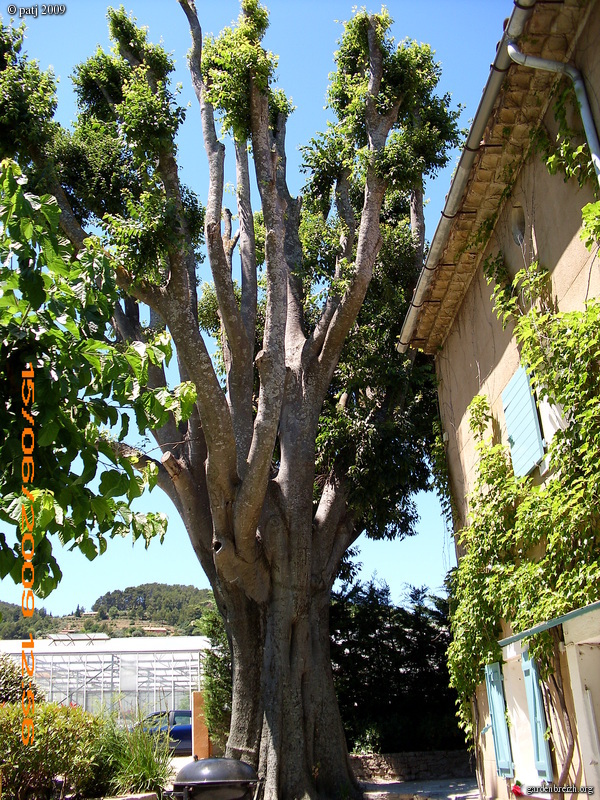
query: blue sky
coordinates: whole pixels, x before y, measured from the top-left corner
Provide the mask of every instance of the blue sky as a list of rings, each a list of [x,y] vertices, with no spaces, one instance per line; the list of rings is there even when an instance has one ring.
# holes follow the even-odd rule
[[[353,2],[338,0],[275,0],[269,3],[271,25],[264,43],[279,56],[278,81],[297,107],[288,124],[288,171],[291,192],[299,192],[304,179],[297,169],[300,159],[298,148],[325,125],[327,113],[324,108],[328,74],[333,68],[333,53],[342,28],[338,21],[351,17]],[[460,127],[466,128],[475,114],[503,28],[502,23],[512,10],[511,0],[392,0],[386,5],[394,21],[392,32],[397,40],[408,38],[431,44],[442,67],[441,92],[451,92],[454,104],[464,106]],[[165,510],[171,520],[164,545],[154,541],[146,552],[141,541],[133,547],[130,540],[111,541],[106,554],[89,563],[81,553],[60,552],[58,542],[56,554],[64,575],[61,585],[42,603],[53,614],[70,613],[78,604],[88,609],[103,592],[147,582],[185,583],[207,588],[208,584],[175,511],[158,488],[142,500],[144,509]],[[360,542],[363,580],[375,574],[390,585],[393,601],[401,602],[408,584],[440,589],[447,570],[455,564],[452,540],[445,527],[434,495],[420,495],[417,499],[421,519],[418,536],[399,542]],[[67,0],[64,15],[27,18],[25,50],[60,77],[57,118],[66,125],[75,117],[76,109],[69,76],[75,65],[93,53],[98,45],[108,49],[105,0]],[[161,41],[177,62],[175,81],[182,83],[181,104],[191,103],[178,143],[183,180],[205,199],[207,179],[197,105],[186,68],[186,55],[190,42],[185,17],[175,0],[129,0],[124,4],[148,30],[151,41]],[[459,153],[455,153],[451,163],[426,187],[427,240],[433,236]],[[204,33],[217,32],[238,16],[238,0],[222,0],[218,3],[195,0]],[[20,604],[21,592],[8,578],[0,584],[0,599]],[[0,9],[4,23],[8,21],[5,4]],[[366,8],[379,11],[379,3]]]

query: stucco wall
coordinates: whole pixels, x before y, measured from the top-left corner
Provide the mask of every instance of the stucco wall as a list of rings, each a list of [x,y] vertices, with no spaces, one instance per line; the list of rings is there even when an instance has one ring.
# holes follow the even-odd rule
[[[579,189],[575,180],[565,182],[561,175],[550,175],[538,155],[529,159],[517,180],[511,196],[505,205],[482,260],[501,251],[511,274],[536,259],[551,272],[553,297],[557,306],[564,311],[583,309],[586,299],[600,295],[600,263],[595,254],[589,254],[580,239],[581,207],[593,199],[590,188]],[[447,453],[452,486],[459,513],[458,528],[465,524],[468,494],[472,490],[476,457],[467,411],[471,399],[480,392],[486,395],[499,426],[497,433],[506,441],[501,393],[519,365],[519,353],[512,336],[512,325],[504,331],[493,310],[490,297],[493,287],[487,285],[481,265],[471,283],[440,354],[436,358],[442,424],[448,435]],[[522,208],[525,221],[525,238],[522,248],[515,243],[512,232],[513,210],[516,206]],[[554,126],[553,114],[549,113],[548,127]]]

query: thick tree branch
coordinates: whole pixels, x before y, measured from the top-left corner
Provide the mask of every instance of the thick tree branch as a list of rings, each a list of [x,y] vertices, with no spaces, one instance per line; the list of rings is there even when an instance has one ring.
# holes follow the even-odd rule
[[[236,452],[234,432],[227,402],[214,370],[213,364],[197,325],[197,320],[187,307],[182,307],[170,298],[165,301],[166,310],[165,317],[179,356],[197,391],[197,405],[208,450],[208,477],[211,490],[211,504],[215,518],[215,524],[227,529],[227,507],[232,501],[234,489],[238,481],[236,463]]]
[[[276,175],[277,190],[286,207],[285,222],[285,240],[284,247],[285,257],[288,269],[288,302],[286,328],[286,348],[288,354],[304,345],[306,338],[304,331],[304,293],[302,283],[299,274],[303,261],[303,250],[299,234],[302,202],[300,198],[292,198],[288,188],[286,174],[287,160],[285,148],[286,126],[286,116],[282,113],[278,113],[277,126],[274,139],[274,146],[277,154]]]
[[[209,163],[209,187],[205,220],[206,238],[208,253],[222,318],[234,360],[239,360],[246,355],[248,344],[233,289],[233,284],[221,234],[222,202],[224,186],[224,163],[225,147],[218,139],[216,132],[213,107],[207,100],[201,68],[202,58],[202,32],[193,0],[178,0],[188,20],[192,39],[192,45],[189,56],[189,66],[194,90],[200,107],[205,147]]]
[[[257,275],[255,234],[251,200],[247,142],[235,142],[237,197],[237,203],[239,223],[239,249],[241,264],[242,286],[241,313],[243,323],[248,341],[254,343],[255,337],[257,302]]]
[[[379,230],[379,217],[385,190],[385,181],[376,175],[373,169],[369,169],[358,237],[358,244],[354,272],[351,284],[333,314],[317,362],[317,378],[319,395],[323,396],[329,384],[340,355],[344,342],[354,323],[361,307],[372,276],[373,267],[381,245],[381,238]]]
[[[313,522],[313,582],[324,584],[330,589],[345,552],[357,538],[360,532],[355,524],[354,516],[348,509],[349,486],[346,476],[336,463],[325,483]]]
[[[413,242],[415,248],[414,261],[416,270],[416,274],[419,274],[423,266],[424,260],[425,234],[425,226],[423,202],[424,193],[422,185],[414,188],[410,196],[410,222]]]
[[[373,267],[381,244],[379,221],[386,185],[385,177],[380,174],[376,161],[377,157],[384,149],[388,134],[397,120],[402,98],[397,97],[385,115],[377,111],[376,98],[380,88],[383,72],[383,60],[374,17],[370,17],[368,36],[370,63],[369,85],[366,101],[366,124],[371,160],[367,174],[363,206],[360,222],[354,271],[350,287],[333,312],[318,357],[318,377],[319,395],[323,397],[341,353],[343,344],[355,321],[363,301],[372,276]],[[345,208],[343,191],[339,196],[340,208]],[[321,326],[318,330],[319,338],[323,335]]]
[[[205,482],[194,479],[184,461],[175,457],[171,452],[167,451],[158,462],[138,449],[121,442],[111,442],[111,447],[117,455],[131,460],[133,467],[141,471],[151,464],[158,469],[157,485],[164,491],[174,504],[188,530],[193,548],[209,578],[214,577],[215,573],[212,555],[212,522]]]
[[[341,254],[336,260],[334,280],[339,280],[342,276],[341,265],[342,259],[351,260],[356,236],[356,222],[349,194],[349,184],[350,172],[349,168],[343,168],[336,183],[335,197],[338,216],[346,225],[347,231],[342,233],[340,237]],[[310,360],[318,354],[322,346],[334,313],[339,306],[340,298],[336,292],[330,292],[327,298],[321,315],[305,347],[305,359]]]
[[[247,561],[256,548],[256,533],[270,472],[272,456],[278,428],[285,383],[285,339],[287,308],[287,284],[288,272],[284,254],[285,226],[284,219],[285,205],[277,190],[276,171],[277,154],[272,146],[269,127],[269,113],[267,97],[260,92],[251,77],[250,106],[253,151],[266,228],[266,244],[267,301],[263,348],[256,359],[260,377],[260,388],[257,412],[246,474],[237,496],[234,511],[234,524],[236,547]]]
[[[142,451],[125,443],[111,440],[109,444],[114,453],[119,457],[129,460],[134,468],[141,472],[149,466],[155,467],[158,471],[157,486],[163,490],[171,500],[181,515],[182,509],[179,497],[175,489],[168,472],[161,462],[157,461],[146,454]]]
[[[189,0],[179,0],[189,23],[192,39],[189,63],[193,86],[200,106],[205,147],[209,163],[209,188],[205,219],[206,241],[221,317],[231,355],[231,366],[228,372],[228,391],[238,456],[238,472],[243,475],[245,468],[245,460],[250,446],[251,426],[252,359],[255,339],[248,336],[248,326],[236,301],[231,273],[231,262],[228,258],[221,233],[222,201],[224,186],[224,147],[217,137],[212,106],[207,100],[201,69],[202,45],[202,33],[194,3]],[[248,248],[244,240],[244,256],[247,262]],[[242,224],[248,224],[245,218]]]

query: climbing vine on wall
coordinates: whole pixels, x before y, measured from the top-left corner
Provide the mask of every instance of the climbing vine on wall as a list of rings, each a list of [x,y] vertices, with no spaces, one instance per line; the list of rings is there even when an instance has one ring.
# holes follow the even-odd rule
[[[566,429],[557,431],[548,449],[550,472],[542,485],[531,477],[515,478],[508,447],[496,441],[492,414],[486,397],[476,396],[470,406],[470,423],[479,456],[475,486],[469,501],[469,525],[458,535],[465,552],[455,576],[453,587],[453,640],[449,652],[451,682],[460,695],[459,718],[467,733],[472,733],[471,701],[477,685],[483,680],[483,665],[500,659],[500,619],[510,620],[516,633],[597,600],[600,583],[600,320],[600,301],[590,300],[583,311],[559,312],[552,307],[547,273],[535,264],[519,272],[511,284],[504,279],[501,259],[495,258],[488,264],[495,287],[493,295],[495,310],[504,325],[514,323],[516,339],[538,398],[546,398],[561,409]],[[530,639],[528,645],[544,671],[549,671],[553,654],[550,635],[540,634]],[[593,224],[599,225],[597,212]]]

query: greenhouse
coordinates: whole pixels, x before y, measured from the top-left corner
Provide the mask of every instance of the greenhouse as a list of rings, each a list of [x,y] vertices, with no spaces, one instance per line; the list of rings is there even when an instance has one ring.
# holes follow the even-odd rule
[[[62,633],[35,640],[33,649],[26,652],[34,654],[34,680],[44,692],[47,700],[67,705],[75,704],[95,713],[102,709],[117,711],[120,717],[127,718],[164,709],[191,709],[191,693],[199,689],[203,654],[210,646],[208,640],[203,636],[109,638],[106,634],[90,633]],[[21,664],[22,642],[0,640],[0,651],[6,652]]]

